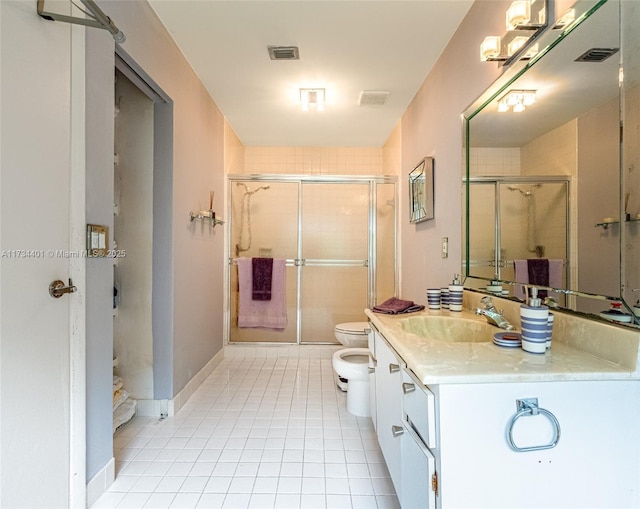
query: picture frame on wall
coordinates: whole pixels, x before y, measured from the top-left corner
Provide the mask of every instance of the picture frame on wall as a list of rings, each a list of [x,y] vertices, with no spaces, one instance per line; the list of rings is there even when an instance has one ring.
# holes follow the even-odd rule
[[[417,223],[428,220],[434,219],[434,159],[431,157],[425,157],[419,162],[409,174],[409,191],[410,223]]]

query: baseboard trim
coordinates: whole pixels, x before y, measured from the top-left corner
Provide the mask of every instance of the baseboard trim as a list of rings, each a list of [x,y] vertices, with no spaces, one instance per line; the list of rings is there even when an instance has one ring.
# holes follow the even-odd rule
[[[187,384],[172,400],[137,400],[136,415],[148,417],[159,417],[172,416],[181,409],[195,391],[221,362],[224,358],[224,349],[221,349]],[[112,457],[109,461],[87,484],[87,507],[91,507],[107,490],[111,486],[115,480],[115,458]]]
[[[175,415],[184,405],[196,390],[201,385],[217,366],[221,363],[224,358],[224,347],[215,354],[214,356],[186,385],[181,391],[176,394],[172,400],[169,400],[168,411],[169,416]]]
[[[106,465],[88,482],[86,487],[87,507],[91,507],[107,490],[115,480],[115,458],[112,457]]]

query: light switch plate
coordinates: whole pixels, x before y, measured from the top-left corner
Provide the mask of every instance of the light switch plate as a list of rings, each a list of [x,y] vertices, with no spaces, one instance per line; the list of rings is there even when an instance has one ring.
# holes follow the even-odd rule
[[[100,225],[87,224],[87,236],[86,240],[87,250],[87,255],[90,257],[106,257],[108,252],[109,240],[109,230],[108,226]]]
[[[442,258],[448,258],[448,237],[443,237],[442,240],[442,249],[441,254]]]

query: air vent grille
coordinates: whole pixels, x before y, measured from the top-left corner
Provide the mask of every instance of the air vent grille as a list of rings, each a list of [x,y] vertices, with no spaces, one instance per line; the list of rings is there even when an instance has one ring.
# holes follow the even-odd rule
[[[299,60],[299,48],[296,46],[268,46],[268,50],[269,54],[271,60]]]
[[[574,61],[579,62],[593,62],[595,63],[602,62],[611,56],[618,52],[619,48],[592,48],[587,51],[580,56]]]
[[[390,94],[390,91],[362,91],[360,94],[359,103],[358,101],[359,106],[381,106],[385,104]]]

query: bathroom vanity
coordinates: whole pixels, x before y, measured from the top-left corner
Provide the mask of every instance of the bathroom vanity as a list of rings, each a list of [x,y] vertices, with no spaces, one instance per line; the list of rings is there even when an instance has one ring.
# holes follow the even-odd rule
[[[528,353],[518,348],[504,348],[491,343],[492,333],[501,331],[471,312],[427,311],[405,315],[382,315],[365,310],[371,322],[370,349],[375,362],[371,380],[375,405],[375,422],[378,439],[403,508],[485,508],[489,509],[542,508],[640,508],[640,374],[638,370],[638,331],[557,312],[552,349],[543,355]],[[517,313],[517,303],[504,301],[509,313]]]

